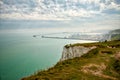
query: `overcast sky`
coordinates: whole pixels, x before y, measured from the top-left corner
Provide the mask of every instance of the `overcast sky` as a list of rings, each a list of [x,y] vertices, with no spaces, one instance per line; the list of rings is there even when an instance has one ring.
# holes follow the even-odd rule
[[[57,21],[56,24],[56,26],[58,22],[59,26],[58,24],[59,28],[61,23],[62,27],[70,26],[70,28],[77,29],[77,28],[89,30],[102,29],[115,29],[120,28],[120,0],[0,0],[0,18],[1,20],[5,19],[14,20],[38,20],[46,22],[49,22],[46,24],[52,25],[55,23],[51,22],[48,21]]]

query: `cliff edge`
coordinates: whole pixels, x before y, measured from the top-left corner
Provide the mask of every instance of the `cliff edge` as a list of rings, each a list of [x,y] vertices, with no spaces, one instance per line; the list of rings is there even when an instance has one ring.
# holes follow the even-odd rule
[[[71,46],[71,44],[64,46],[61,59],[59,60],[62,61],[75,58],[76,57],[81,57],[82,55],[87,53],[91,50],[96,48],[96,46],[89,47],[79,46]]]

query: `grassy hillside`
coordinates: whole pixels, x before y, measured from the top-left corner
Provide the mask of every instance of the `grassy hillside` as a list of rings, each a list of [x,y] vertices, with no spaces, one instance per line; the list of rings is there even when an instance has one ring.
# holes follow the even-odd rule
[[[120,40],[120,29],[115,29],[117,30],[113,30],[109,32],[111,35],[111,40]]]
[[[104,42],[94,43],[80,44],[66,45],[66,47],[73,46],[81,46],[79,45],[86,46],[96,46],[97,48],[90,51],[86,54],[81,57],[79,57],[72,59],[67,60],[60,62],[57,63],[54,67],[50,68],[47,70],[40,71],[28,77],[22,78],[22,80],[119,80],[120,78],[120,41],[112,41],[108,42]]]
[[[119,33],[120,35],[120,29],[115,29],[117,30],[112,30],[111,33]]]
[[[120,40],[120,34],[114,34],[111,36],[111,40]]]

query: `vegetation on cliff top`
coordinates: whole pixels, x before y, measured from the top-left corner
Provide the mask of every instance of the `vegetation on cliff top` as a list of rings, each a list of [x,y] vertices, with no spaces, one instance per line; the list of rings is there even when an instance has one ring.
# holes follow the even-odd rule
[[[111,40],[120,40],[120,29],[115,29],[117,30],[113,30],[108,33],[111,34]]]
[[[71,59],[60,62],[57,63],[54,67],[50,68],[47,70],[43,70],[36,73],[28,77],[22,78],[22,80],[119,80],[120,78],[120,41],[111,41],[107,42],[101,42],[95,43],[79,44],[74,44],[66,47],[81,46],[94,46],[98,47],[92,50],[80,57],[78,57]]]

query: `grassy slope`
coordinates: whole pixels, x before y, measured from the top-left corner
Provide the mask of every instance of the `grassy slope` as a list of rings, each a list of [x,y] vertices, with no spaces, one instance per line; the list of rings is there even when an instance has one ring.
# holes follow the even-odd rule
[[[115,29],[117,30],[113,30],[108,33],[113,35],[111,35],[111,40],[120,40],[120,29]],[[118,34],[113,34],[116,33]]]
[[[111,36],[111,40],[120,40],[120,34],[115,34]]]
[[[45,70],[38,72],[37,73],[30,76],[22,79],[23,80],[119,80],[120,78],[120,60],[115,59],[114,55],[119,52],[120,52],[120,41],[113,41],[109,42],[103,42],[87,44],[74,44],[69,46],[77,46],[81,45],[86,46],[97,46],[97,48],[93,50],[92,50],[87,54],[83,55],[82,57],[78,57],[73,59],[66,60],[61,62],[59,62],[53,67],[47,70]],[[112,47],[114,48],[109,48]],[[69,47],[68,45],[67,47]]]

